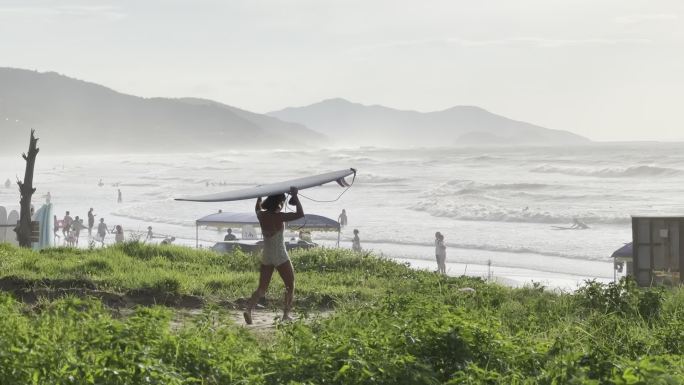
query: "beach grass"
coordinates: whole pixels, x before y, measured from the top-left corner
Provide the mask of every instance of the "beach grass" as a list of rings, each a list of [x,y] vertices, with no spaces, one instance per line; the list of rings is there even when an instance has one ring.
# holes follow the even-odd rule
[[[297,313],[307,315],[292,323],[278,324],[269,338],[264,338],[233,322],[226,303],[237,304],[254,290],[258,260],[252,255],[238,252],[228,255],[173,246],[155,246],[133,243],[92,250],[56,249],[34,252],[0,244],[0,278],[4,292],[0,292],[0,384],[463,384],[684,384],[684,288],[637,288],[632,280],[606,285],[590,281],[573,293],[553,293],[538,285],[511,289],[470,277],[445,277],[374,256],[330,249],[315,249],[293,253],[292,258],[297,274]],[[164,306],[137,306],[125,315],[89,294],[99,292],[201,297],[203,308],[188,322],[174,326],[177,308]],[[81,291],[64,291],[62,296],[21,302],[21,293],[65,290],[71,286]],[[276,276],[267,296],[278,299],[283,287]],[[316,316],[322,309],[329,313],[324,317]]]

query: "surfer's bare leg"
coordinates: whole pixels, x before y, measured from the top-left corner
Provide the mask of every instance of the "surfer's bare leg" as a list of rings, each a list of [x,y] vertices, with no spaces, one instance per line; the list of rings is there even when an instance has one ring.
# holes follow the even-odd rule
[[[290,260],[286,262],[281,264],[277,268],[278,272],[282,279],[284,283],[285,288],[284,303],[284,309],[283,320],[291,320],[290,313],[294,296],[295,283],[295,279],[294,270]]]
[[[254,291],[247,304],[247,309],[244,314],[245,321],[248,325],[252,323],[252,311],[256,306],[260,298],[266,295],[265,294],[268,289],[274,269],[274,266],[261,264],[260,269],[260,275],[258,288]]]

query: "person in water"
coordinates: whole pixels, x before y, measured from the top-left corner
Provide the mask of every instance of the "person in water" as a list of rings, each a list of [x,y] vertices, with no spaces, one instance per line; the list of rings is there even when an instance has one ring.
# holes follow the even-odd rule
[[[361,252],[362,250],[360,242],[359,231],[358,229],[353,229],[354,237],[352,241],[352,250],[356,252]]]
[[[290,313],[294,296],[295,282],[294,270],[284,243],[284,223],[304,217],[304,212],[298,197],[298,191],[297,187],[291,187],[290,192],[291,198],[289,202],[296,205],[296,213],[282,213],[281,211],[285,203],[286,198],[285,194],[271,195],[262,202],[261,198],[257,198],[255,209],[263,234],[263,252],[260,270],[260,275],[258,287],[249,300],[247,310],[243,313],[246,324],[252,324],[252,312],[260,298],[264,296],[269,286],[274,269],[277,270],[284,283],[285,289],[283,321],[291,320]]]
[[[442,274],[446,274],[446,263],[445,265],[446,257],[446,247],[444,243],[444,236],[439,232],[435,232],[435,251],[438,268],[438,273]]]
[[[338,223],[339,223],[341,227],[343,227],[347,225],[347,216],[346,211],[344,208],[341,213],[338,217]]]
[[[573,218],[573,223],[571,227],[569,228],[576,229],[588,229],[589,227],[588,225],[579,219],[577,218]]]
[[[121,225],[116,225],[115,228],[115,242],[118,243],[124,243],[125,241],[124,233]]]

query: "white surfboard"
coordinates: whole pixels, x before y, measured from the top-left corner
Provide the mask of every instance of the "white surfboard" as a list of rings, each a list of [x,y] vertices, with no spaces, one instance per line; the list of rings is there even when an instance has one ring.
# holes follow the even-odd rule
[[[334,181],[343,187],[351,186],[346,182],[344,178],[351,175],[356,175],[356,170],[352,168],[343,170],[302,178],[271,184],[259,185],[252,188],[243,189],[220,193],[192,197],[178,198],[175,200],[182,201],[209,202],[219,202],[243,200],[269,196],[289,192],[291,185],[301,190],[325,184]]]
[[[33,243],[34,250],[40,250],[45,248],[52,247],[54,238],[53,233],[54,221],[52,217],[52,204],[49,203],[44,205],[39,209],[35,213],[33,220],[39,222],[39,238],[37,243]]]
[[[16,232],[14,231],[14,227],[6,227],[5,232],[6,236],[5,241],[16,246],[20,246],[19,245],[16,235]],[[19,214],[16,210],[12,210],[8,215],[7,224],[16,226],[20,218]]]
[[[7,224],[7,212],[5,208],[6,207],[0,206],[0,243],[6,242],[5,241],[5,229],[7,229],[3,226]]]

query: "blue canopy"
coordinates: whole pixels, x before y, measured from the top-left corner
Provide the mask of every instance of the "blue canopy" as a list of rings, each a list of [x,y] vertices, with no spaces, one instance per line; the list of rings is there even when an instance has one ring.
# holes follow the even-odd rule
[[[612,254],[611,258],[632,258],[633,256],[633,246],[632,242],[628,243],[627,243]]]

